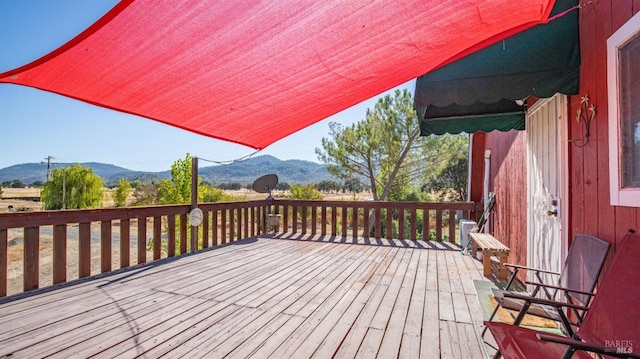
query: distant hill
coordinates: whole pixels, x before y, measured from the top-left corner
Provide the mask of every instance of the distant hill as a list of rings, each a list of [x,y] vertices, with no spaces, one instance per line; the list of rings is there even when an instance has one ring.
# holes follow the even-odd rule
[[[288,160],[284,161],[268,155],[264,155],[227,165],[206,166],[206,162],[199,162],[199,175],[205,181],[215,184],[238,182],[244,185],[251,184],[257,178],[265,174],[272,173],[277,174],[281,183],[298,184],[316,183],[324,180],[333,179],[327,171],[326,166],[309,161],[295,160]],[[109,164],[90,162],[80,164],[92,168],[98,176],[104,179],[107,185],[115,184],[121,178],[146,182],[157,181],[164,178],[170,178],[170,171],[152,172],[136,171]],[[28,185],[36,181],[46,181],[46,165],[38,163],[26,163],[0,169],[0,182],[19,180]],[[68,166],[72,163],[58,163],[53,168],[58,168]]]
[[[102,178],[108,183],[123,178],[148,182],[162,178],[170,178],[170,171],[160,172],[151,172],[135,171],[113,165],[93,162],[81,163],[83,166],[92,168],[96,174]],[[46,181],[46,176],[47,168],[46,164],[36,163],[28,163],[24,164],[20,164],[0,169],[0,182],[19,180],[28,185],[36,181]],[[65,167],[73,164],[71,163],[57,163],[52,169]]]
[[[244,185],[253,183],[255,179],[265,174],[274,173],[279,176],[279,182],[293,184],[302,184],[315,183],[325,180],[332,179],[325,166],[310,161],[294,160],[290,160],[282,161],[272,156],[264,155],[228,165],[202,167],[202,163],[200,164],[199,173],[203,180],[215,184],[234,182],[238,182]]]

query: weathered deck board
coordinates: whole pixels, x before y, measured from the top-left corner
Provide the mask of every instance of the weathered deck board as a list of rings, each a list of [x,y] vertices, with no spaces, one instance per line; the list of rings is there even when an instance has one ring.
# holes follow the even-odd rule
[[[56,358],[79,357],[165,357],[212,358],[237,357],[354,358],[391,357],[414,358],[481,358],[483,354],[479,337],[482,318],[473,285],[473,279],[482,279],[482,265],[468,256],[462,256],[455,244],[287,234],[284,238],[255,238],[217,247],[195,254],[145,264],[103,275],[0,300],[0,357],[25,358],[49,356]]]

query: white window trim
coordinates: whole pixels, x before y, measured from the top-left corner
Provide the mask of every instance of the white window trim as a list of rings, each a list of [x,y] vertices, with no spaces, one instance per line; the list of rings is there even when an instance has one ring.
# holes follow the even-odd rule
[[[612,35],[607,41],[607,75],[608,97],[608,104],[609,154],[610,186],[610,200],[612,206],[617,206],[640,207],[640,188],[621,189],[620,166],[621,158],[619,140],[620,127],[619,96],[618,55],[618,49],[624,46],[640,32],[640,13],[637,13]]]

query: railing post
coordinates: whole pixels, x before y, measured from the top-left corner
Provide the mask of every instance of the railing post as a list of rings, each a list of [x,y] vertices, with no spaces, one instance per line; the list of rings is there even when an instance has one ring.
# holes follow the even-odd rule
[[[52,251],[53,259],[53,284],[63,283],[66,282],[67,274],[67,224],[60,224],[58,225],[54,225],[53,230],[53,247]]]
[[[393,237],[393,208],[389,207],[386,207],[386,238],[388,239],[392,239]]]
[[[283,227],[282,232],[287,233],[288,231],[289,225],[288,227],[289,221],[289,206],[286,204],[284,204],[283,207],[283,221],[282,223]]]
[[[91,275],[91,222],[83,222],[79,224],[79,230],[78,228],[79,236],[79,278],[87,277]]]
[[[0,229],[0,297],[3,297],[7,295],[8,268],[8,253],[7,255],[8,247],[8,229]]]
[[[242,239],[242,225],[243,221],[242,216],[242,210],[241,208],[237,208],[236,213],[236,229],[237,227],[236,235],[236,239],[238,240]]]
[[[187,234],[188,232],[187,225],[188,227],[187,220],[187,214],[182,214],[179,216],[180,224],[180,254],[185,254],[187,251],[187,242],[188,238]]]
[[[243,221],[244,235],[245,237],[249,237],[250,236],[249,225],[249,208],[247,207],[246,206],[243,210]]]
[[[435,211],[436,215],[436,229],[435,227],[436,233],[436,239],[437,241],[441,241],[443,240],[442,235],[442,216],[443,212],[440,208]]]
[[[429,215],[430,217],[430,212],[428,208],[424,208],[423,211],[423,224],[422,228],[423,238],[424,241],[430,240],[430,220]]]
[[[298,210],[299,206],[295,205],[293,205],[292,208],[292,233],[296,234],[297,232],[298,213]]]
[[[327,207],[323,205],[321,209],[321,232],[320,234],[324,236],[325,235],[327,234]]]
[[[103,273],[111,271],[112,263],[112,259],[111,255],[112,251],[112,233],[111,231],[112,223],[109,219],[105,221],[101,221],[101,272]]]
[[[226,218],[227,210],[222,208],[221,213],[221,232],[220,243],[223,244],[227,243],[227,234],[226,230],[227,226],[226,227],[227,222]]]
[[[358,238],[359,228],[358,220],[359,212],[359,208],[355,204],[352,208],[353,213],[352,218],[352,236],[354,239]]]
[[[456,214],[455,210],[451,209],[449,209],[448,214],[449,214],[449,218],[448,223],[449,221],[449,242],[451,243],[455,243],[456,238]]]
[[[332,236],[336,236],[337,234],[337,216],[338,216],[337,212],[337,208],[336,206],[332,206],[331,209],[331,234]]]
[[[403,208],[398,208],[398,239],[403,240],[405,239],[405,225],[404,227],[405,219],[405,209]]]
[[[342,206],[341,209],[342,214],[341,212],[342,229],[341,233],[342,237],[347,237],[348,217],[348,207],[346,206]]]
[[[363,232],[362,236],[365,238],[369,238],[370,236],[369,209],[368,207],[364,207],[363,210]]]
[[[197,208],[198,204],[198,158],[193,156],[192,161],[192,170],[191,193],[191,210]],[[198,235],[198,226],[191,226],[191,252],[193,253],[197,251]]]
[[[146,236],[147,228],[146,217],[138,217],[137,220],[137,264],[146,263]]]
[[[214,246],[218,246],[216,245],[220,244],[218,238],[218,210],[214,210],[212,213],[212,245]]]
[[[26,227],[24,230],[24,274],[23,282],[25,291],[39,288],[39,227]]]
[[[175,256],[176,248],[176,215],[168,215],[167,221],[168,231],[168,235],[167,256],[170,257]]]
[[[311,234],[313,235],[317,234],[317,206],[314,204],[311,208]]]
[[[237,222],[239,221],[237,209],[230,209],[229,212],[229,237],[230,243],[231,243],[236,241],[238,237],[237,230],[238,226]],[[264,212],[266,219],[267,210],[266,212],[266,208]]]
[[[120,219],[120,268],[124,268],[130,265],[130,218]]]
[[[256,215],[255,206],[251,206],[250,211],[250,225],[251,229],[250,232],[252,237],[256,235]],[[276,207],[276,213],[277,211],[277,205]]]
[[[306,205],[302,205],[300,208],[301,214],[301,232],[303,235],[307,233],[307,207]]]
[[[410,212],[410,239],[412,240],[416,240],[417,238],[417,210],[416,208],[412,208]]]
[[[203,211],[202,232],[203,232],[202,237],[202,244],[203,248],[208,248],[209,246],[209,221],[210,215],[209,211]]]
[[[382,238],[381,231],[381,214],[382,208],[380,207],[375,207],[374,210],[374,238],[378,239]]]
[[[153,260],[157,260],[161,258],[161,250],[162,242],[161,244],[162,228],[162,217],[158,216],[154,216],[153,219]]]

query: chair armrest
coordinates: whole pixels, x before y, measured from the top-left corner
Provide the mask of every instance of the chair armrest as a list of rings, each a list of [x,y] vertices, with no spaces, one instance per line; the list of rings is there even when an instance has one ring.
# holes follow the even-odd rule
[[[595,293],[591,292],[586,292],[567,288],[543,283],[527,281],[525,281],[525,285],[526,284],[543,287],[547,288],[560,290],[569,292],[591,296],[595,296]]]
[[[561,302],[553,300],[546,299],[510,292],[504,292],[502,296],[506,297],[523,300],[528,302],[556,307],[563,307],[570,308],[587,311],[588,307],[583,306],[565,302]]]
[[[556,275],[560,275],[560,273],[554,271],[550,271],[531,267],[523,266],[515,264],[509,263],[504,263],[504,267],[509,267],[517,269],[521,269],[538,272]]]
[[[590,352],[597,353],[609,356],[622,357],[640,358],[640,353],[619,353],[619,349],[628,349],[632,350],[632,348],[621,348],[607,347],[596,344],[579,341],[571,338],[555,336],[553,335],[539,333],[535,335],[540,340],[562,344],[567,345],[577,350],[589,351]]]

